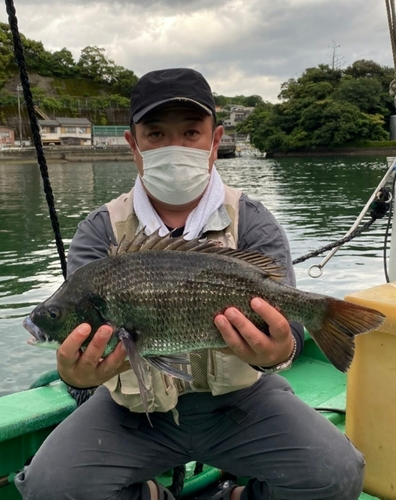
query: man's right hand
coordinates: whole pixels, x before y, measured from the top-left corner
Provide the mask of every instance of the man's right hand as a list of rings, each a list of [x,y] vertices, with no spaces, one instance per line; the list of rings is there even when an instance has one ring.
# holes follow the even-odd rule
[[[90,342],[82,353],[81,347],[85,340],[89,337],[91,330],[90,325],[83,323],[73,330],[58,349],[57,354],[57,366],[59,374],[66,384],[79,388],[95,387],[105,382],[114,376],[131,369],[129,361],[126,361],[126,352],[122,342],[119,342],[114,351],[104,359],[102,356],[107,344],[113,333],[112,328],[108,325],[104,325],[99,328]]]

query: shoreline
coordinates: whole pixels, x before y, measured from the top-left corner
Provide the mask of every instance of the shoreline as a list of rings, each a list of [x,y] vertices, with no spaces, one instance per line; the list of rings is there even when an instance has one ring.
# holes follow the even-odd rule
[[[105,149],[77,148],[68,148],[55,146],[50,148],[44,148],[44,154],[47,163],[90,162],[108,161],[115,162],[124,162],[128,161],[133,162],[133,154],[129,148],[119,147],[110,147]],[[30,146],[28,149],[5,151],[0,151],[0,163],[13,163],[17,164],[24,163],[32,163],[37,164],[36,150]],[[230,157],[227,149],[219,153],[217,158],[226,158]]]
[[[271,158],[275,159],[278,158],[309,157],[344,156],[396,156],[396,147],[385,147],[383,148],[341,148],[333,150],[323,150],[298,152],[282,153],[271,153],[267,155],[267,158]]]
[[[124,162],[128,161],[133,162],[133,156],[129,149],[111,148],[104,150],[100,150],[90,149],[86,151],[80,149],[66,148],[58,149],[44,150],[45,157],[47,163],[94,162],[104,161],[115,162]],[[328,150],[304,152],[276,153],[269,153],[262,159],[292,158],[342,156],[396,156],[396,148],[342,148],[335,150]],[[36,150],[28,148],[29,150],[0,151],[0,163],[15,164],[30,163],[37,164]],[[227,157],[219,155],[219,160]]]
[[[128,161],[133,162],[133,156],[130,149],[112,149],[100,150],[90,149],[85,151],[79,149],[64,148],[60,149],[44,149],[44,153],[47,164],[53,163],[86,162],[111,161],[113,162],[124,161]],[[38,164],[35,148],[28,150],[0,151],[0,164],[5,163],[9,164],[11,163],[16,164],[27,163]]]

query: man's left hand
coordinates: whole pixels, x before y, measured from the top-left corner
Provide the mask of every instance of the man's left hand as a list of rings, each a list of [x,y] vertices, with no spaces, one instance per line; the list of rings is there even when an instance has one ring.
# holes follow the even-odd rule
[[[265,321],[269,328],[270,337],[254,326],[239,310],[233,307],[227,308],[224,313],[216,316],[214,321],[216,325],[230,349],[236,355],[242,360],[251,365],[266,367],[271,367],[287,360],[293,351],[294,343],[289,323],[285,317],[265,301],[259,298],[254,298],[251,302],[252,309]]]

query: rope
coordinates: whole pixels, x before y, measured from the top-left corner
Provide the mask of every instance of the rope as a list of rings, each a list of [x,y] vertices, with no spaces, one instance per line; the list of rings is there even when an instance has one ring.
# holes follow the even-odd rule
[[[66,261],[63,241],[60,232],[59,223],[56,211],[52,189],[49,179],[46,161],[42,145],[40,131],[35,111],[34,106],[22,43],[19,31],[17,18],[13,0],[5,0],[10,27],[13,38],[14,51],[20,74],[20,79],[23,89],[24,98],[26,103],[33,139],[37,154],[37,158],[43,182],[43,186],[49,210],[50,218],[55,237],[56,245],[60,260],[63,275],[66,279]]]
[[[393,98],[396,106],[396,27],[395,22],[396,16],[395,5],[394,0],[385,0],[386,6],[388,25],[390,37],[393,60],[395,78],[392,81],[389,86],[389,93]]]
[[[395,9],[394,0],[385,0],[387,13],[388,25],[391,42],[391,44],[393,59],[394,66],[396,69],[396,43],[395,20]]]
[[[338,247],[350,241],[367,229],[372,225],[375,219],[371,219],[365,223],[362,227],[355,230],[348,236],[341,239],[302,256],[294,260],[293,261],[293,265],[303,262],[309,259],[317,256],[324,252],[329,251],[336,247]]]
[[[339,247],[355,238],[357,236],[368,229],[377,219],[381,219],[387,212],[390,206],[391,194],[391,190],[385,187],[383,187],[378,193],[377,198],[370,206],[371,210],[370,213],[371,219],[365,223],[361,228],[358,228],[347,236],[337,241],[327,245],[293,260],[293,265],[303,262],[311,258],[319,255],[334,248]]]
[[[26,64],[23,47],[18,27],[18,21],[16,16],[16,12],[13,0],[5,0],[10,28],[13,38],[14,51],[20,74],[20,79],[27,108],[33,139],[37,154],[37,158],[43,183],[43,187],[49,211],[50,218],[54,234],[63,276],[66,280],[67,272],[67,267],[64,246],[60,230],[59,222],[55,206],[53,193],[49,177],[47,165],[41,139],[40,131],[36,115]],[[89,390],[82,390],[74,389],[68,386],[68,392],[76,401],[78,406],[89,399],[93,392]]]

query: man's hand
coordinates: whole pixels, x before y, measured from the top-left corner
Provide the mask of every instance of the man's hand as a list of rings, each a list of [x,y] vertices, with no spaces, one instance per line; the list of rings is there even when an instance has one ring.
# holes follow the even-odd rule
[[[57,352],[57,366],[59,374],[64,381],[74,387],[84,388],[97,386],[108,380],[114,376],[130,369],[129,361],[125,361],[126,353],[122,342],[119,342],[114,351],[104,359],[102,357],[105,347],[113,332],[111,327],[107,325],[101,326],[97,331],[83,353],[80,349],[82,344],[88,337],[91,331],[90,325],[83,323],[73,330],[60,347]]]
[[[293,351],[294,343],[289,323],[284,316],[262,299],[258,298],[254,298],[251,302],[251,307],[258,315],[262,317],[269,327],[270,336],[268,336],[254,326],[238,309],[231,307],[225,310],[224,314],[220,314],[215,317],[215,324],[233,353],[248,364],[258,366],[267,367],[271,367],[288,359]]]

